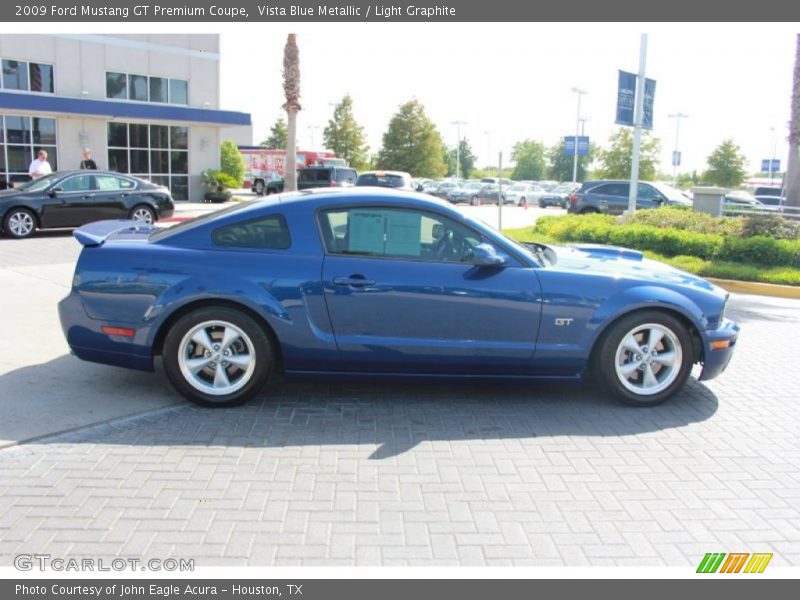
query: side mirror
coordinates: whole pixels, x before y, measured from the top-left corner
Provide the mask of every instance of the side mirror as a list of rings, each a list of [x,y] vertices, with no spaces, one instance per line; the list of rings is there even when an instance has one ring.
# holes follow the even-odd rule
[[[63,192],[63,188],[59,187],[54,187],[56,188],[52,188],[49,192],[49,195],[54,198],[56,198],[59,194]]]
[[[507,259],[506,257],[498,253],[496,249],[493,245],[486,243],[476,244],[472,249],[475,264],[479,266],[501,266],[505,264]]]

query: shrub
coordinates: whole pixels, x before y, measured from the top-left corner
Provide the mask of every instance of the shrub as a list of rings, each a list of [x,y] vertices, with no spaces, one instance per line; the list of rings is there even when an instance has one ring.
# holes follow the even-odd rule
[[[220,170],[224,173],[230,176],[235,183],[231,187],[239,188],[243,183],[246,171],[246,167],[244,159],[235,143],[231,138],[223,141],[220,147]]]
[[[746,237],[765,236],[771,237],[777,239],[798,239],[800,236],[800,223],[785,218],[779,215],[749,215],[742,218],[742,235]]]

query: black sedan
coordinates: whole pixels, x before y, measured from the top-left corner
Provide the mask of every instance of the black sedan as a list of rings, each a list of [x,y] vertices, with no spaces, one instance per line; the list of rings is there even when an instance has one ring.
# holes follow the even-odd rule
[[[174,210],[174,202],[167,188],[133,176],[101,171],[70,171],[60,172],[27,182],[13,189],[0,192],[0,220],[5,235],[15,238],[25,238],[33,234],[37,228],[52,228],[77,227],[93,221],[111,219],[130,219],[150,224],[159,219],[172,217]]]

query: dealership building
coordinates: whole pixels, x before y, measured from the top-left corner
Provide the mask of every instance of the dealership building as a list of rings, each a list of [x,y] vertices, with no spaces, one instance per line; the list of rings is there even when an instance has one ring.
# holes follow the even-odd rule
[[[89,148],[99,168],[135,175],[169,187],[176,200],[198,200],[202,197],[201,172],[220,168],[219,144],[228,136],[238,143],[251,143],[252,131],[250,114],[220,109],[220,73],[219,34],[70,35],[5,35],[0,36],[2,75],[0,79],[0,188],[28,179],[28,168],[39,149],[46,150],[53,170],[78,169],[84,147]]]

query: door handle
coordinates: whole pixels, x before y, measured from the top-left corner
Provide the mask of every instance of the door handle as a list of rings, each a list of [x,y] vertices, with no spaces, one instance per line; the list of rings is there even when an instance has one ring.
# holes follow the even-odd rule
[[[332,279],[334,285],[357,287],[363,287],[375,285],[375,281],[367,279],[362,275],[357,274],[349,276],[337,276]]]
[[[94,197],[96,195],[94,194],[86,194],[81,197],[81,199],[90,199]]]

